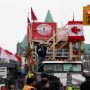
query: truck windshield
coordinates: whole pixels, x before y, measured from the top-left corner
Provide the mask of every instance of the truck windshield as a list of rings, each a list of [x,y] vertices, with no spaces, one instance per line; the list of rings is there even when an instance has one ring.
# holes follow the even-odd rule
[[[64,71],[74,71],[72,72],[77,71],[78,72],[82,71],[82,69],[81,64],[63,64]]]
[[[51,72],[49,71],[54,72],[74,72],[72,73],[77,72],[82,72],[82,64],[80,63],[44,63],[43,66],[44,69],[43,70],[47,72]]]
[[[61,64],[44,64],[44,71],[62,71],[63,69],[63,65]]]

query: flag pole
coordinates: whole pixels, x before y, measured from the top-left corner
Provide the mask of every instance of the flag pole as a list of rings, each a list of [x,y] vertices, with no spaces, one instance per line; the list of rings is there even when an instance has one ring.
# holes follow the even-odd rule
[[[32,23],[34,22],[31,22],[31,47],[33,48],[34,45],[32,37]]]
[[[31,61],[31,50],[32,52],[31,47],[31,40],[32,40],[31,36],[32,38],[31,33],[32,35],[31,30],[31,26],[32,28],[29,18],[29,12],[28,14],[28,18],[27,16],[28,24],[28,33],[27,31],[28,35],[28,47],[27,54],[26,58],[28,63],[28,72],[30,72],[31,68],[30,69]]]
[[[81,42],[78,42],[78,49],[79,51],[78,60],[81,60]]]
[[[29,17],[29,13],[28,11],[27,21],[28,25],[27,26],[27,36],[28,46],[29,51],[30,49],[30,22]]]
[[[73,50],[72,46],[73,48],[72,43],[73,42],[69,42],[69,60],[72,61],[73,55],[73,51],[72,53]]]
[[[32,19],[31,26],[31,43],[32,47],[34,47],[34,43],[32,39],[32,25],[35,21],[36,19],[37,21],[37,18],[31,6],[31,21]]]
[[[55,36],[55,31],[53,29],[53,60],[55,60],[55,44],[54,46],[55,42],[55,39],[54,34]]]
[[[73,13],[73,22],[74,20],[74,11]]]

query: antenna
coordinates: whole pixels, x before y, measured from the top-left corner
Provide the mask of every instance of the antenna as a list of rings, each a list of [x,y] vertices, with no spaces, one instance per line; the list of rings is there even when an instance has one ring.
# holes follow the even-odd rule
[[[74,11],[73,13],[73,22],[74,20]]]
[[[63,20],[61,23],[61,27],[63,28]]]

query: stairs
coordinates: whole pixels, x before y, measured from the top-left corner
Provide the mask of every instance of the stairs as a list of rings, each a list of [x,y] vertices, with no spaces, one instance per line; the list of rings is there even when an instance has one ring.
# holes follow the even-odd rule
[[[54,55],[56,59],[56,51],[57,51],[61,49],[68,44],[68,41],[67,41],[68,39],[67,39],[64,41],[64,39],[66,37],[68,38],[68,36],[67,36],[67,31],[66,31],[66,28],[59,28],[58,32],[55,33],[55,34],[53,34],[53,36],[46,43],[49,44],[49,49],[53,51],[51,52],[52,54],[48,57],[48,60],[55,60],[53,58]],[[58,35],[59,33],[60,38],[57,38]],[[63,43],[61,43],[62,41]],[[49,43],[51,43],[50,45]],[[61,31],[61,30],[63,30]],[[60,31],[59,31],[60,30]],[[58,47],[57,47],[58,46]],[[54,50],[54,51],[53,50]],[[53,53],[54,52],[54,53]]]

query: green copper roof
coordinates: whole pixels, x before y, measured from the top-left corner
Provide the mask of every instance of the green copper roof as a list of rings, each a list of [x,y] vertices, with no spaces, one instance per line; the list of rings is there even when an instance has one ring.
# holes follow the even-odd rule
[[[86,54],[90,54],[90,44],[82,44],[81,48],[82,47],[85,51],[83,52]]]
[[[90,54],[90,44],[88,44],[82,43],[81,45],[81,49],[83,49],[85,54]],[[75,48],[78,48],[78,45],[76,43]]]
[[[52,16],[50,12],[50,10],[48,10],[45,20],[45,22],[53,22],[53,20]]]
[[[27,36],[25,34],[25,36],[22,42],[21,41],[21,46],[25,49],[27,45]]]

